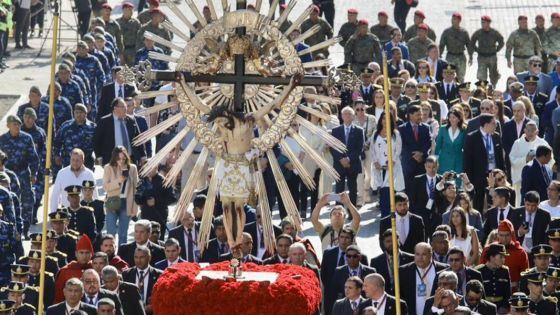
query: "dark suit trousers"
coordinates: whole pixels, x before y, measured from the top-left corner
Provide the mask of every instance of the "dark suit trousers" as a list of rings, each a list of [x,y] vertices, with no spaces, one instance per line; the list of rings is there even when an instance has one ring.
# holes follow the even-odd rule
[[[486,189],[479,189],[481,190],[476,190],[475,193],[473,200],[473,205],[474,209],[478,210],[481,214],[485,213],[484,205],[484,201],[486,197],[486,193],[487,193]],[[473,184],[476,187],[484,187],[487,186],[483,183],[476,183],[479,185]]]
[[[80,37],[83,38],[84,35],[87,34],[90,22],[91,14],[91,10],[87,11],[81,12],[78,12],[78,20]]]
[[[357,203],[357,178],[358,174],[356,173],[351,173],[343,171],[339,172],[340,178],[340,180],[336,182],[336,193],[340,193],[344,191],[345,189],[345,180],[348,187],[350,200],[356,207]]]
[[[335,14],[334,1],[330,1],[328,2],[322,2],[321,5],[321,13],[322,17],[324,14],[325,20],[332,26],[330,27],[334,27],[334,20]]]
[[[28,34],[30,21],[30,10],[26,9],[18,8],[16,11],[16,21],[15,42],[17,46],[21,45],[25,46],[29,43],[27,42],[28,38]]]
[[[405,0],[400,0],[402,1],[397,0],[394,7],[394,18],[397,25],[401,30],[402,34],[404,34],[406,30],[406,19],[411,7],[407,5]]]

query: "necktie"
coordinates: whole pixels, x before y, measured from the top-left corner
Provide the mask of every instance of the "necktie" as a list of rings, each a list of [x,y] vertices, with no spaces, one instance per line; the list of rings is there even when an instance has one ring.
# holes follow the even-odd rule
[[[350,127],[345,127],[345,143],[348,144],[349,137],[350,131]]]
[[[144,271],[141,270],[139,273],[138,279],[138,283],[137,284],[140,292],[141,298],[144,302]]]
[[[492,148],[491,147],[490,136],[491,135],[487,134],[485,139],[487,140],[485,142],[487,151],[490,152]]]
[[[123,90],[123,86],[121,84],[119,87],[118,97],[123,98],[124,96]]]
[[[265,248],[264,236],[263,232],[263,228],[261,227],[259,227],[260,241],[260,245],[259,243],[260,248]]]
[[[458,281],[457,292],[462,295],[463,295],[463,290],[462,286],[463,282],[462,275],[460,272],[456,274],[458,279]]]
[[[87,302],[90,303],[88,304],[95,305],[94,298],[94,296],[88,296],[89,301]]]
[[[548,186],[550,182],[550,178],[547,170],[545,166],[546,165],[541,165],[541,167],[544,179],[547,186]]]
[[[432,177],[429,182],[429,192],[430,190],[429,197],[430,199],[434,199],[434,180]]]
[[[220,248],[220,254],[224,254],[225,252],[225,243],[221,243]]]
[[[403,245],[406,239],[405,223],[405,219],[403,218],[400,219],[401,224],[399,226],[399,240],[401,244],[402,245]]]
[[[188,248],[187,259],[190,262],[194,262],[194,243],[192,237],[192,229],[188,227],[187,232],[188,243],[187,248]]]
[[[356,301],[352,301],[351,304],[352,311],[353,310],[355,310],[357,306],[357,302]]]
[[[357,276],[357,272],[355,270],[351,272],[351,276]]]
[[[345,262],[344,257],[345,253],[341,252],[339,258],[338,262],[337,267],[340,266],[346,265],[345,264]]]
[[[376,301],[373,302],[375,308],[377,309],[378,305],[378,302]]]
[[[127,149],[128,152],[130,152],[130,144],[128,136],[126,127],[125,122],[123,118],[119,118],[121,133],[122,138],[122,142],[123,146]]]
[[[443,255],[439,255],[439,262],[445,263],[444,262],[444,256]]]
[[[499,209],[500,213],[499,216],[499,220],[500,222],[504,220],[504,213],[505,209]]]
[[[286,264],[287,262],[287,260],[285,259],[281,259],[282,264]]]
[[[446,84],[446,92],[445,92],[447,97],[451,96],[450,95],[450,84]]]
[[[414,137],[417,142],[419,138],[418,130],[418,126],[415,124],[412,125]]]
[[[435,63],[436,62],[430,64],[430,75],[433,77],[435,77]]]

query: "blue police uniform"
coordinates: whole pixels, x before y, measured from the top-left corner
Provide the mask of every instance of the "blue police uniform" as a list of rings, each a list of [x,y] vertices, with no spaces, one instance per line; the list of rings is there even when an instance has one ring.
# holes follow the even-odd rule
[[[81,103],[86,105],[83,94],[82,88],[78,82],[72,78],[65,83],[60,80],[56,81],[62,86],[62,90],[60,95],[68,99],[72,109],[76,103]]]
[[[15,219],[15,227],[18,234],[24,233],[23,232],[23,223],[21,213],[21,205],[19,197],[12,191],[10,191],[10,194],[12,201],[14,209]],[[20,256],[19,254],[16,256]]]
[[[94,49],[89,51],[90,54],[96,57],[100,62],[103,68],[103,70],[105,74],[105,81],[110,81],[111,79],[111,68],[108,60],[104,53],[96,49]]]
[[[45,185],[44,180],[44,170],[46,158],[46,139],[47,137],[45,131],[41,128],[39,126],[35,125],[28,129],[25,125],[21,125],[21,130],[31,135],[32,136],[36,151],[39,156],[39,160],[40,160],[38,169],[37,180],[33,187],[35,196],[35,200],[32,217],[34,222],[36,222],[37,215],[37,211],[41,203]]]
[[[97,112],[97,101],[99,100],[101,91],[104,84],[106,75],[100,62],[94,55],[88,54],[87,56],[83,57],[76,55],[76,60],[75,67],[81,69],[85,72],[90,83],[91,93],[92,98],[91,103],[91,109],[88,113],[88,118],[92,120],[96,118]]]
[[[0,203],[4,209],[3,212],[1,219],[14,225],[16,224],[16,216],[12,199],[11,193],[9,190],[2,186],[0,186]]]
[[[149,58],[149,52],[152,51],[163,54],[165,52],[161,48],[154,46],[153,49],[149,50],[145,47],[140,49],[136,52],[135,59],[135,65],[138,65],[141,61],[149,60],[152,65],[153,70],[169,70],[168,62]],[[152,83],[151,90],[156,90],[160,87],[160,82],[154,80]]]
[[[15,254],[16,242],[15,230],[12,224],[2,220],[0,220],[0,286],[6,286],[11,280],[11,272],[10,265],[14,263],[16,258]]]
[[[93,154],[93,139],[95,132],[96,124],[88,120],[83,125],[78,125],[74,119],[63,124],[56,134],[53,143],[53,152],[54,156],[61,157],[63,166],[64,167],[70,164],[70,153],[75,148],[80,148],[85,154],[85,166],[93,170],[94,163]]]
[[[49,104],[42,101],[41,101],[38,108],[37,109],[32,106],[31,103],[26,103],[18,107],[17,115],[23,122],[23,115],[26,108],[32,108],[36,111],[37,117],[36,124],[44,130],[47,130],[48,126]],[[56,118],[54,122],[56,126]]]
[[[107,59],[108,60],[110,69],[111,69],[115,66],[118,66],[119,62],[115,56],[112,50],[107,47],[102,47],[104,48],[98,51],[100,51],[104,54]]]
[[[34,193],[31,186],[31,177],[36,177],[39,169],[39,157],[35,148],[33,138],[27,133],[20,131],[17,136],[13,136],[8,132],[0,136],[0,149],[6,153],[7,159],[5,162],[5,166],[13,171],[17,174],[20,181],[21,189],[22,215],[24,223],[24,229],[26,232],[31,223],[31,217],[35,201],[34,197]]]
[[[55,98],[54,107],[55,130],[58,130],[63,123],[73,118],[73,107],[70,102],[68,98],[67,98],[61,94],[58,98]],[[50,100],[48,95],[42,98],[42,102],[43,101],[48,104]],[[42,129],[45,131],[47,129]]]
[[[81,69],[77,68],[74,68],[74,70],[72,74],[72,80],[75,80],[80,86],[84,100],[84,105],[92,105],[93,97],[92,99],[91,85],[86,73]],[[73,106],[76,104],[72,104]]]
[[[4,167],[3,171],[8,174],[8,175],[10,179],[10,191],[15,193],[19,199],[21,196],[21,188],[19,179],[15,172],[5,167]]]

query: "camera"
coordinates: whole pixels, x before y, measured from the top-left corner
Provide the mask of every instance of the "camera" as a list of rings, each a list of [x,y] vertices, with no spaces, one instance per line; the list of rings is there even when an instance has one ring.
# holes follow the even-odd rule
[[[129,170],[127,169],[123,170],[122,171],[122,176],[124,177],[128,177],[129,173]]]

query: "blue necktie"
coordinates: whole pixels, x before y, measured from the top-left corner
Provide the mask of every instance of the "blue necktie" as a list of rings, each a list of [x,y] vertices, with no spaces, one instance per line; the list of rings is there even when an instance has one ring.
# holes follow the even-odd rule
[[[490,152],[492,148],[491,149],[490,136],[488,133],[486,136],[486,142],[485,140],[486,145],[486,149],[489,153]]]
[[[119,88],[118,97],[123,98],[124,98],[123,88],[122,84]]]
[[[121,132],[122,139],[122,143],[123,145],[127,150],[128,152],[132,151],[130,149],[130,144],[124,119],[121,118],[119,119]]]
[[[547,186],[550,184],[550,178],[547,170],[545,166],[546,165],[541,165],[541,167],[544,179]]]
[[[428,186],[430,193],[429,195],[430,199],[434,199],[434,180],[432,177],[429,182],[429,186]]]

